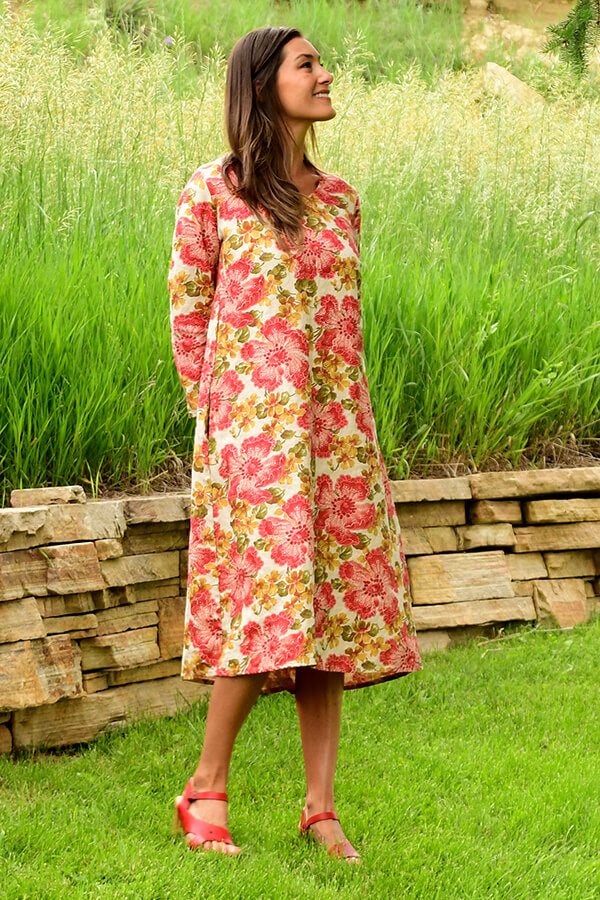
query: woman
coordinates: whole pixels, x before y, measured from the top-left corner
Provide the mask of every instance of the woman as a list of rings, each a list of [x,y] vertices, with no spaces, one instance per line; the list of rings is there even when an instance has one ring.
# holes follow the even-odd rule
[[[332,75],[323,68],[315,48],[293,28],[262,28],[245,35],[232,50],[227,73],[226,119],[231,152],[194,172],[179,201],[169,282],[174,356],[191,415],[196,416],[188,585],[182,675],[190,680],[214,682],[208,709],[204,744],[198,768],[176,803],[176,822],[185,831],[189,847],[238,853],[227,827],[227,778],[234,741],[258,694],[286,689],[295,693],[306,769],[306,799],[299,828],[341,858],[357,862],[359,855],[346,838],[335,813],[334,778],[339,738],[343,689],[373,684],[420,669],[420,658],[409,606],[407,572],[394,508],[376,433],[365,374],[360,316],[359,207],[357,192],[341,178],[321,172],[306,156],[305,141],[315,122],[335,117],[330,95]]]

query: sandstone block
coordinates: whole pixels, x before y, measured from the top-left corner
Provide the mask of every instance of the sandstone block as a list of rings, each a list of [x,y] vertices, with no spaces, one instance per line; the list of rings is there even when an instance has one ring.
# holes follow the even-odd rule
[[[560,550],[576,550],[600,547],[600,523],[577,523],[558,525],[545,525],[518,527],[514,528],[516,541],[514,549],[518,553],[533,551]]]
[[[519,501],[505,500],[479,500],[469,505],[469,519],[472,524],[494,524],[499,523],[520,524],[522,521],[521,505]]]
[[[549,577],[555,579],[573,577],[596,576],[596,569],[594,552],[590,550],[576,551],[550,552],[543,554]]]
[[[181,659],[170,659],[168,660],[161,660],[148,665],[137,667],[84,674],[84,685],[88,693],[128,684],[180,675],[181,671]],[[88,677],[92,689],[88,688],[86,680]]]
[[[505,68],[493,62],[485,62],[482,71],[482,81],[485,89],[496,96],[504,97],[519,106],[527,106],[544,103],[544,98],[535,90],[515,76]]]
[[[129,498],[124,501],[124,513],[127,524],[131,525],[139,523],[154,522],[163,523],[189,520],[191,504],[190,494],[187,492],[178,494],[159,494]]]
[[[179,553],[175,551],[153,553],[102,561],[99,566],[108,586],[120,586],[179,577]]]
[[[53,617],[48,617],[43,620],[48,634],[60,634],[77,631],[77,632],[93,630],[97,630],[98,621],[94,613],[82,613],[84,614],[68,615]]]
[[[106,635],[158,624],[158,601],[154,600],[125,605],[97,611],[98,635]]]
[[[425,536],[431,547],[432,552],[438,554],[438,553],[455,552],[458,550],[458,539],[456,530],[451,527],[444,526],[424,528]]]
[[[127,632],[123,632],[84,639],[80,642],[81,658],[81,669],[85,671],[112,667],[116,668],[138,666],[159,658],[159,650],[157,640],[157,627],[148,627]]]
[[[27,595],[42,596],[47,594],[47,560],[40,550],[32,550],[10,551],[0,554],[0,601],[18,599]]]
[[[515,540],[512,525],[505,523],[500,523],[496,524],[467,525],[457,528],[458,546],[458,550],[470,550],[482,547],[511,547],[515,544]]]
[[[549,523],[563,523],[600,521],[600,498],[553,498],[552,499],[542,500],[524,501],[524,507],[525,519],[528,524]]]
[[[190,704],[204,698],[210,690],[208,686],[185,681],[177,676],[117,687],[74,700],[61,702],[52,707],[45,706],[20,711],[13,716],[13,742],[16,749],[42,745],[54,747],[92,740],[108,729],[118,728],[140,715],[154,717],[174,714],[180,709],[188,708]]]
[[[403,548],[406,556],[418,556],[430,554],[433,552],[431,545],[426,535],[424,528],[416,527],[404,527],[401,529]]]
[[[591,619],[595,615],[600,614],[600,597],[592,596],[588,596],[586,599],[586,608],[587,620]]]
[[[79,654],[76,647],[68,637],[54,636],[36,640],[30,640],[0,645],[0,709],[17,709],[54,703],[62,698],[79,696],[83,692]]]
[[[501,551],[482,551],[478,553],[440,554],[433,557],[418,557],[408,560],[408,565],[414,604],[442,604],[456,602],[511,597],[512,593],[510,574],[507,568],[505,554]]]
[[[418,643],[421,654],[425,654],[446,649],[451,646],[451,640],[447,630],[440,629],[438,630],[426,630],[418,632]]]
[[[530,597],[514,597],[451,603],[414,607],[413,612],[417,629],[451,628],[456,626],[477,625],[519,620],[534,621],[536,616],[533,601]]]
[[[125,526],[121,501],[100,501],[92,503],[58,505],[32,509],[0,510],[0,542],[3,549],[8,550],[51,544],[120,538],[124,534]]]
[[[448,526],[464,524],[466,520],[464,501],[445,501],[441,502],[396,503],[396,509],[401,528],[407,527]]]
[[[533,597],[534,589],[534,582],[531,580],[527,581],[516,581],[512,580],[512,585],[514,593],[518,596],[528,596]]]
[[[123,554],[123,547],[120,541],[108,538],[95,541],[96,552],[99,560],[103,560],[121,557]]]
[[[86,497],[83,488],[79,485],[72,485],[70,486],[54,486],[43,488],[21,489],[16,489],[11,492],[11,507],[19,507],[44,506],[62,503],[86,503]]]
[[[586,596],[589,597],[595,596],[595,592],[594,583],[586,579],[584,583]]]
[[[187,550],[182,550],[180,553],[179,576],[179,584],[181,592],[186,592],[187,588],[188,572],[188,564],[189,554]]]
[[[556,625],[561,628],[567,628],[587,621],[588,613],[587,600],[583,580],[567,579],[546,579],[534,582],[534,599],[538,620],[544,624]]]
[[[0,725],[0,754],[6,754],[11,752],[12,748],[12,735],[10,729],[4,725]]]
[[[105,586],[93,541],[44,547],[42,551],[48,560],[47,577],[47,588],[50,593],[61,594],[78,593],[100,589]]]
[[[44,525],[47,514],[47,507],[32,507],[23,509],[0,509],[0,551],[25,549],[35,543],[35,536]]]
[[[100,691],[107,690],[109,686],[106,672],[95,671],[97,672],[83,672],[83,686],[86,694],[91,694]]]
[[[139,602],[150,599],[157,600],[164,598],[176,596],[179,594],[179,577],[153,582],[145,583],[139,583],[132,586],[132,591],[136,601]]]
[[[468,476],[473,498],[478,500],[516,497],[579,493],[600,493],[600,467],[579,467],[581,468],[484,473]]]
[[[44,637],[47,632],[39,612],[36,600],[32,597],[0,603],[0,644]]]
[[[11,717],[11,713],[7,711],[2,712],[0,709],[0,724],[4,724],[9,722]]]
[[[183,549],[187,549],[189,538],[189,526],[187,521],[177,528],[170,524],[167,531],[165,525],[158,531],[148,531],[142,526],[129,526],[123,544],[123,550],[126,555],[131,555]]]
[[[38,608],[43,617],[56,617],[70,615],[76,615],[82,613],[93,612],[94,608],[94,604],[91,592],[78,593],[60,596],[50,596],[37,599]]]
[[[92,593],[92,596],[95,609],[108,609],[117,606],[136,603],[137,597],[134,586],[123,585],[117,587],[105,588],[104,590]]]
[[[517,554],[513,553],[506,554],[506,560],[512,581],[545,578],[548,574],[542,553],[534,552]]]
[[[393,500],[397,503],[406,503],[426,501],[430,502],[443,501],[470,500],[472,496],[468,477],[399,480],[390,482]]]
[[[184,620],[186,597],[177,597],[159,600],[159,643],[161,659],[168,659],[181,657],[182,653],[183,641]]]

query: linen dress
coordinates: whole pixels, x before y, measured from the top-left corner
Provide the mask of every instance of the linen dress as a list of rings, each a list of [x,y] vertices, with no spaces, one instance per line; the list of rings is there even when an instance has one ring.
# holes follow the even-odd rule
[[[316,190],[305,199],[304,242],[300,250],[280,250],[273,233],[223,183],[222,158],[199,167],[185,187],[178,203],[169,284],[173,352],[190,414],[196,417],[187,593],[182,678],[210,682],[214,677],[270,672],[263,691],[293,690],[296,666],[343,673],[345,688],[374,684],[422,668],[410,607],[408,574],[390,488],[376,434],[364,364],[360,301],[359,202],[356,190],[338,176],[322,174]]]

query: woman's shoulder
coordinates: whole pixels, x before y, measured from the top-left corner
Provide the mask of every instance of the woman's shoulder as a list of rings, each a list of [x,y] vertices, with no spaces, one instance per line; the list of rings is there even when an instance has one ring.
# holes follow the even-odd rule
[[[212,161],[202,164],[198,166],[189,178],[186,184],[185,189],[191,192],[207,192],[213,197],[220,197],[226,189],[222,173],[225,154]]]
[[[348,208],[353,208],[359,203],[359,197],[357,189],[344,179],[336,174],[322,172],[319,183],[315,192],[321,199],[331,205],[344,206]]]

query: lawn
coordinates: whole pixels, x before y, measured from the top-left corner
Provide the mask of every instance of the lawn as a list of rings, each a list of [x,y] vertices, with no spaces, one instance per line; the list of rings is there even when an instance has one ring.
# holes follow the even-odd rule
[[[191,853],[171,835],[172,801],[193,770],[202,739],[206,707],[203,703],[174,718],[139,724],[68,752],[36,753],[0,761],[0,894],[4,900],[107,898],[157,900],[187,897],[232,898],[401,898],[405,900],[595,900],[600,892],[600,739],[598,661],[600,657],[600,618],[569,632],[524,631],[502,641],[469,645],[426,657],[423,671],[393,682],[346,694],[337,783],[338,809],[349,836],[364,856],[357,869],[329,860],[321,849],[299,840],[296,828],[302,803],[302,759],[293,701],[289,694],[260,698],[240,735],[232,768],[230,826],[244,853],[237,860]]]

